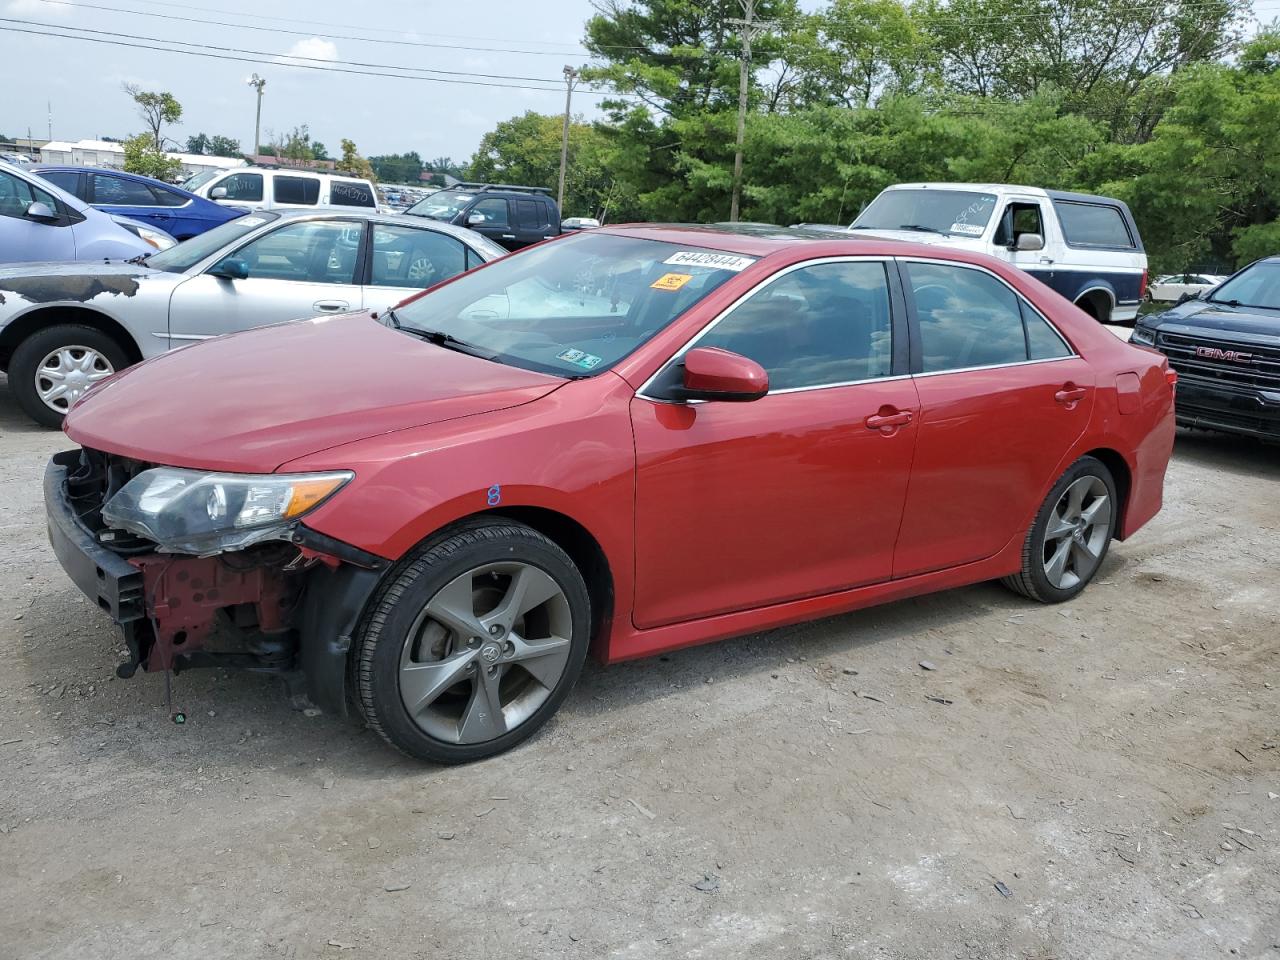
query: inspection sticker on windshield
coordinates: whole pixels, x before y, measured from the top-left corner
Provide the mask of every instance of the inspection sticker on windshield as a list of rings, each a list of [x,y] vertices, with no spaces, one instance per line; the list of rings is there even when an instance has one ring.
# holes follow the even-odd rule
[[[557,355],[557,359],[571,363],[584,369],[592,369],[602,361],[601,357],[589,354],[577,349],[568,349]]]
[[[659,290],[673,291],[678,290],[691,280],[693,276],[689,274],[673,273],[666,273],[650,285],[651,288]]]
[[[674,254],[663,262],[669,265],[696,266],[740,272],[754,263],[755,258],[704,251],[681,251]]]
[[[983,232],[985,227],[981,225],[962,223],[953,223],[950,228],[950,232],[973,236],[980,236]]]

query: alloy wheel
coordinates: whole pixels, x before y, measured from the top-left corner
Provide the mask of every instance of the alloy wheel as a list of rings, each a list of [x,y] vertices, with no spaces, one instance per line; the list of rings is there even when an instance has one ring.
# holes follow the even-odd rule
[[[65,345],[48,353],[36,368],[35,379],[36,393],[43,403],[58,414],[66,414],[74,402],[87,391],[92,384],[112,375],[115,371],[110,361],[95,349],[81,345]]]
[[[573,626],[570,605],[562,587],[543,569],[525,562],[505,561],[481,565],[449,582],[430,599],[412,624],[402,650],[399,677],[400,700],[415,724],[428,735],[451,744],[477,744],[498,738],[522,724],[548,699],[563,675],[571,654]]]
[[[1063,590],[1068,590],[1089,579],[1097,569],[1111,533],[1112,501],[1105,482],[1099,477],[1087,474],[1072,482],[1063,493],[1049,516],[1043,545],[1042,560],[1046,577],[1053,586]]]

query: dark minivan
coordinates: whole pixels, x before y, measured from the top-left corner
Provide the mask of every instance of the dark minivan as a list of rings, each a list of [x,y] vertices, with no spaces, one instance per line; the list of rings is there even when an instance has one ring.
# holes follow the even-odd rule
[[[509,250],[516,250],[561,234],[561,214],[548,188],[500,184],[460,183],[453,187],[433,193],[405,211],[407,215],[420,216],[471,228]]]

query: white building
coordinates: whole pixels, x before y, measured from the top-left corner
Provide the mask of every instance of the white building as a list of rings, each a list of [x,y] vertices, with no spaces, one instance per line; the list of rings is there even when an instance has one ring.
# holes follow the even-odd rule
[[[50,141],[40,148],[41,163],[74,166],[91,166],[115,169],[122,169],[124,164],[124,146],[117,142],[86,139],[74,142]],[[186,177],[209,170],[222,170],[245,165],[244,159],[182,153],[167,153],[169,157],[176,158],[181,164]]]

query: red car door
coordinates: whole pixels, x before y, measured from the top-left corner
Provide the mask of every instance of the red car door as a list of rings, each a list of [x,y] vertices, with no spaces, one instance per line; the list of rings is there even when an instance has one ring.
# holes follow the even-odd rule
[[[770,375],[770,394],[752,402],[671,403],[639,393],[631,407],[637,460],[635,624],[650,627],[784,601],[889,579],[916,434],[917,396],[907,370],[904,312],[896,272],[882,261],[847,258],[800,265],[781,272],[708,327],[693,343],[727,349],[757,360]]]
[[[913,364],[919,400],[919,418],[915,457],[893,569],[895,579],[984,559],[995,554],[1014,537],[1024,537],[1030,517],[1059,470],[1061,461],[1089,422],[1093,399],[1094,373],[1052,326],[1006,283],[980,267],[938,262],[903,262],[904,282],[918,338]]]

